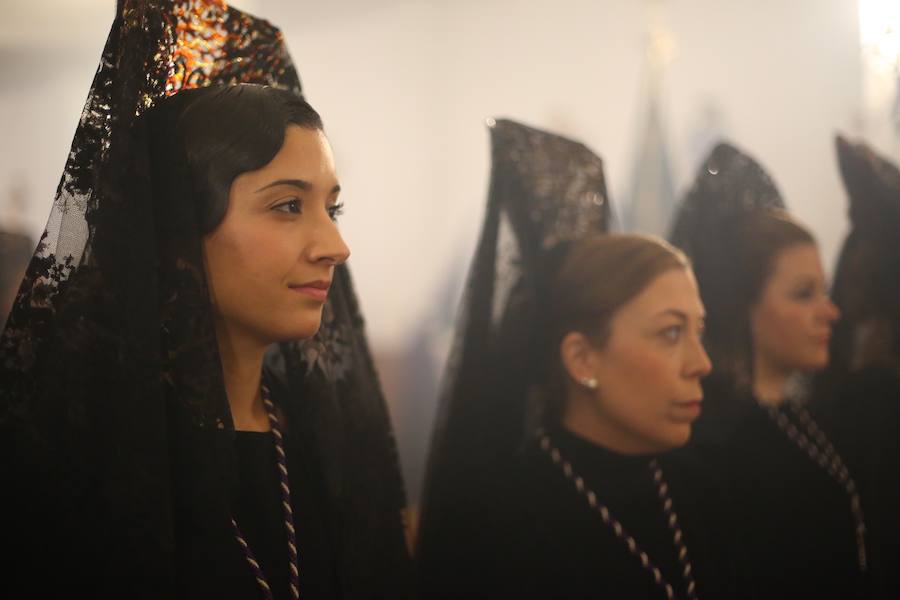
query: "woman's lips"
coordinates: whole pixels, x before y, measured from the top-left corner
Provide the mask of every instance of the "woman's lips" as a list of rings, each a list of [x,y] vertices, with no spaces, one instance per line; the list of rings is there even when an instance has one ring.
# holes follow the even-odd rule
[[[292,291],[306,295],[322,302],[327,300],[328,293],[331,282],[329,281],[315,281],[297,285],[289,285],[289,287]]]
[[[823,334],[825,335],[819,335],[814,338],[816,343],[820,345],[828,345],[832,336],[829,334]]]
[[[677,420],[684,420],[689,422],[695,420],[702,412],[702,400],[691,400],[693,401],[677,402],[674,403],[675,416]]]

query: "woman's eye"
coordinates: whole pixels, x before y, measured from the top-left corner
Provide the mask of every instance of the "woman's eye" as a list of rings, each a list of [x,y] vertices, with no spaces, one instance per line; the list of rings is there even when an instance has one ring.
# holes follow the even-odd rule
[[[794,290],[792,297],[797,300],[804,301],[812,300],[816,294],[816,289],[810,285],[809,287],[805,287]]]
[[[272,209],[280,212],[296,214],[301,214],[301,209],[300,200],[295,198],[278,204],[272,207]]]
[[[679,326],[674,326],[663,329],[660,334],[666,341],[674,343],[679,341],[682,333],[682,328],[679,324]]]
[[[344,203],[339,203],[328,207],[329,218],[330,217],[332,221],[336,221],[339,216],[343,214],[344,208]]]

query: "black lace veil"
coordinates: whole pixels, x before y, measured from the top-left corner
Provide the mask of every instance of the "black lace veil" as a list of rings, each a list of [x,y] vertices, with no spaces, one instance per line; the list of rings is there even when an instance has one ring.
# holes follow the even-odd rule
[[[152,118],[156,104],[178,102],[182,91],[213,85],[262,84],[301,94],[300,82],[278,28],[216,0],[121,0],[67,160],[48,223],[29,266],[0,341],[0,431],[4,464],[4,530],[18,550],[10,572],[50,568],[90,585],[99,594],[108,579],[128,575],[130,593],[117,586],[120,597],[166,597],[175,576],[171,499],[178,466],[171,448],[233,427],[225,393],[200,254],[201,229],[185,193],[160,194],[161,181],[180,180],[178,156],[154,161],[147,127],[166,127]],[[268,355],[266,368],[312,439],[341,522],[334,545],[340,549],[340,584],[347,597],[405,597],[406,556],[401,521],[405,498],[388,414],[366,341],[363,321],[347,267],[338,267],[319,333],[311,340],[281,344]],[[204,464],[211,499],[228,487],[234,472],[234,445],[216,448]]]
[[[863,142],[854,143],[838,136],[836,142],[838,161],[849,200],[850,231],[841,249],[836,268],[832,296],[842,315],[835,327],[831,347],[831,372],[845,374],[868,367],[887,368],[900,375],[900,244],[897,237],[900,232],[900,170]]]
[[[703,162],[674,219],[669,238],[672,244],[683,250],[691,260],[706,310],[706,330],[704,343],[713,363],[715,377],[724,376],[740,384],[749,384],[749,369],[750,337],[747,299],[749,295],[747,278],[742,267],[743,258],[739,230],[749,212],[771,209],[785,209],[785,204],[773,180],[754,159],[728,143],[719,143]]]
[[[423,564],[433,559],[432,551],[454,533],[453,515],[458,507],[471,503],[498,468],[502,469],[524,442],[529,418],[528,400],[534,383],[540,332],[534,327],[540,311],[540,279],[547,253],[561,243],[608,230],[610,209],[601,159],[580,143],[508,120],[489,121],[492,150],[492,167],[486,213],[480,240],[472,260],[455,339],[444,377],[443,390],[432,440],[424,493],[418,552]]]

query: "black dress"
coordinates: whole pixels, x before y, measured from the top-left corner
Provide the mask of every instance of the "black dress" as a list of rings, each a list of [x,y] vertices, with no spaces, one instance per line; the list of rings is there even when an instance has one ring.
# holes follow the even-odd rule
[[[215,433],[219,444],[234,443],[237,460],[237,479],[226,502],[212,502],[197,495],[204,488],[195,484],[203,479],[202,473],[194,473],[195,481],[181,481],[181,493],[176,495],[175,516],[177,542],[179,598],[255,599],[263,597],[230,526],[231,512],[267,578],[275,599],[289,598],[289,561],[273,434],[260,432],[220,432]],[[336,515],[331,514],[323,479],[312,451],[295,432],[289,431],[284,437],[299,560],[301,598],[341,598],[334,542]],[[188,468],[178,470],[188,475]]]
[[[431,558],[427,590],[429,598],[666,598],[666,593],[593,508],[535,441],[519,455],[519,459],[506,473],[498,474],[491,491],[469,507],[460,507],[460,512],[468,512],[467,526],[458,532],[456,544],[444,540],[442,556]],[[653,457],[620,455],[589,442],[557,427],[549,432],[554,445],[637,542],[672,585],[677,598],[685,597],[686,584],[649,464]],[[728,533],[718,517],[722,505],[702,468],[686,453],[673,453],[660,459],[693,568],[699,598],[735,598],[736,575]],[[436,573],[436,563],[442,563],[445,573]]]
[[[869,577],[860,570],[855,520],[850,508],[850,499],[844,488],[792,441],[777,425],[767,411],[751,398],[724,391],[726,386],[709,383],[707,387],[708,408],[695,426],[691,449],[714,470],[720,484],[728,490],[729,526],[737,535],[740,551],[739,559],[746,570],[745,591],[752,598],[865,598],[871,596]],[[838,450],[852,477],[858,478],[858,469],[851,454]],[[798,416],[785,404],[777,409],[799,427]],[[872,510],[864,493],[862,499],[863,515]],[[872,559],[872,548],[869,542],[867,552]],[[865,491],[860,481],[857,486]]]
[[[870,549],[869,570],[871,596],[878,598],[900,598],[900,580],[896,573],[896,565],[900,564],[900,455],[900,381],[894,372],[886,369],[868,368],[846,375],[836,383],[833,377],[823,377],[819,384],[818,412],[824,425],[833,433],[834,442],[850,465],[866,507],[867,544]]]

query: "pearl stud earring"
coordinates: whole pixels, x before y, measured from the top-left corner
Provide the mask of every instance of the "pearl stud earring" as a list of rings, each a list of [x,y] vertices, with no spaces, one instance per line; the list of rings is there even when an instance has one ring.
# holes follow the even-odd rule
[[[582,385],[592,390],[597,389],[598,385],[597,379],[592,377],[585,377],[578,380]]]

